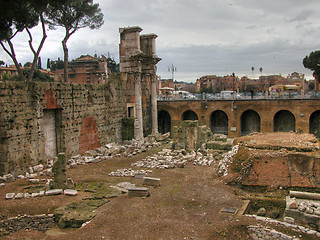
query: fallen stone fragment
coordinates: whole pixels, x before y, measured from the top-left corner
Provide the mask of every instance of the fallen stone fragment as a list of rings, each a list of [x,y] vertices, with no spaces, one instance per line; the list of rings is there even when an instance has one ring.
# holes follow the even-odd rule
[[[45,191],[40,191],[39,193],[39,197],[41,197],[45,195]]]
[[[15,195],[15,193],[7,193],[5,197],[6,200],[13,199]]]
[[[257,216],[265,216],[266,214],[266,209],[264,208],[260,208],[257,212]]]
[[[78,193],[78,191],[76,190],[69,189],[65,189],[64,191],[64,195],[71,196],[76,196]]]
[[[32,196],[28,193],[24,193],[24,198],[30,198]]]
[[[143,180],[143,185],[152,186],[160,186],[160,178],[144,177]]]
[[[290,217],[284,217],[284,221],[291,224],[294,224],[294,218]]]
[[[148,188],[140,187],[137,187],[133,188],[129,188],[128,191],[128,196],[135,197],[146,197],[150,196],[150,193]]]
[[[31,183],[39,183],[41,181],[38,179],[29,179],[27,180]]]
[[[24,194],[22,193],[17,193],[14,198],[17,199],[22,199],[24,196]]]
[[[32,198],[40,196],[39,195],[39,193],[32,193],[31,196]]]
[[[54,195],[58,195],[63,194],[63,189],[52,189],[47,191],[46,190],[45,195],[49,196]]]

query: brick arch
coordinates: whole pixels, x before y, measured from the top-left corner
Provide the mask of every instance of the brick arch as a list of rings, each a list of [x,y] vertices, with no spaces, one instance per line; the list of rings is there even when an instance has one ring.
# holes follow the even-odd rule
[[[285,110],[280,110],[275,114],[273,119],[274,127],[274,132],[295,132],[296,128],[296,120],[294,115],[291,111]]]
[[[160,110],[158,114],[158,129],[159,133],[165,134],[163,133],[171,132],[171,115],[166,111],[164,110]]]
[[[181,120],[199,120],[198,115],[192,110],[187,110],[186,112],[185,110],[181,116]]]
[[[260,115],[255,111],[250,109],[245,111],[241,114],[240,120],[241,132],[241,136],[244,136],[249,134],[253,132],[260,132],[261,124],[261,120]]]
[[[314,111],[310,116],[309,121],[309,133],[316,135],[316,136],[319,140],[320,136],[320,110],[316,110],[318,111]]]
[[[228,129],[229,119],[227,115],[224,111],[220,110],[216,110],[212,112],[210,116],[210,128],[213,133],[219,133],[223,134],[228,135]]]

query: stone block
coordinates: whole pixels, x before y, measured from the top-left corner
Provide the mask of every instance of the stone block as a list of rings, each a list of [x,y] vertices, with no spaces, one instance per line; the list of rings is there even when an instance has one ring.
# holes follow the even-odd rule
[[[40,196],[39,195],[39,193],[32,193],[31,196],[32,198]]]
[[[133,187],[128,189],[128,196],[135,197],[146,197],[150,196],[150,193],[148,188],[140,187]]]
[[[160,178],[144,177],[143,180],[143,185],[152,186],[160,186]]]
[[[47,191],[46,190],[45,195],[49,196],[54,195],[58,195],[63,194],[63,189],[52,189]]]
[[[14,198],[17,199],[22,199],[24,196],[24,194],[22,193],[17,193]]]
[[[14,198],[16,194],[14,193],[7,193],[5,197],[6,200],[9,200]]]
[[[284,221],[291,224],[294,224],[295,221],[294,220],[292,217],[284,217]]]
[[[76,196],[78,193],[78,191],[76,190],[69,189],[65,189],[64,191],[64,195],[71,196]]]

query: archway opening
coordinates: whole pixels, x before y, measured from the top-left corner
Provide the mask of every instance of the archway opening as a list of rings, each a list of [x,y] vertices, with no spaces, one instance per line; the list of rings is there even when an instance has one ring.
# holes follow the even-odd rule
[[[220,110],[216,110],[211,114],[210,125],[211,131],[214,133],[218,133],[228,135],[228,118],[225,112],[224,112]]]
[[[171,132],[171,117],[169,113],[167,111],[163,110],[158,113],[158,129],[159,133],[163,134],[169,132]]]
[[[310,117],[309,122],[309,133],[314,134],[319,140],[320,138],[320,110],[316,110],[318,111],[313,112]]]
[[[260,118],[259,114],[255,111],[251,110],[248,110],[244,112],[243,113],[241,116],[241,136],[244,136],[249,134],[253,132],[260,132]]]
[[[289,111],[285,110],[280,110],[282,111],[277,112],[274,117],[274,132],[295,132],[295,118],[293,114]]]
[[[198,116],[197,115],[194,111],[190,110],[185,111],[182,115],[182,119],[183,121],[188,120],[198,120]]]

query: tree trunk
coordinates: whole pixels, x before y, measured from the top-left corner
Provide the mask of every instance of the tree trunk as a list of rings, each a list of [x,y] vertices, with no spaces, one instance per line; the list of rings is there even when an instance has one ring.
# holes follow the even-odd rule
[[[39,44],[37,51],[35,51],[32,45],[32,38],[31,34],[28,30],[27,28],[27,31],[30,37],[30,41],[29,42],[30,48],[34,55],[32,66],[30,70],[29,76],[28,77],[28,81],[32,81],[33,75],[35,71],[37,65],[40,52],[44,44],[46,37],[47,39],[45,24],[42,14],[41,13],[40,17],[42,29],[42,38]]]
[[[135,86],[135,108],[136,112],[135,127],[135,139],[139,141],[142,141],[143,139],[143,123],[142,106],[141,87],[141,75],[140,73],[136,73],[134,76]]]
[[[6,40],[10,48],[10,51],[7,49],[3,43],[4,42],[0,42],[2,47],[6,53],[10,56],[14,63],[17,69],[17,70],[19,77],[20,80],[23,81],[25,80],[23,73],[19,64],[16,58],[16,57],[13,45],[11,41],[9,40],[11,39],[8,39]]]
[[[68,82],[68,54],[67,41],[69,37],[67,33],[65,37],[62,42],[62,43],[64,54],[64,82]]]
[[[152,134],[154,134],[154,135],[158,133],[158,121],[157,104],[157,86],[156,76],[157,75],[153,74],[151,76],[151,100],[152,118]]]

